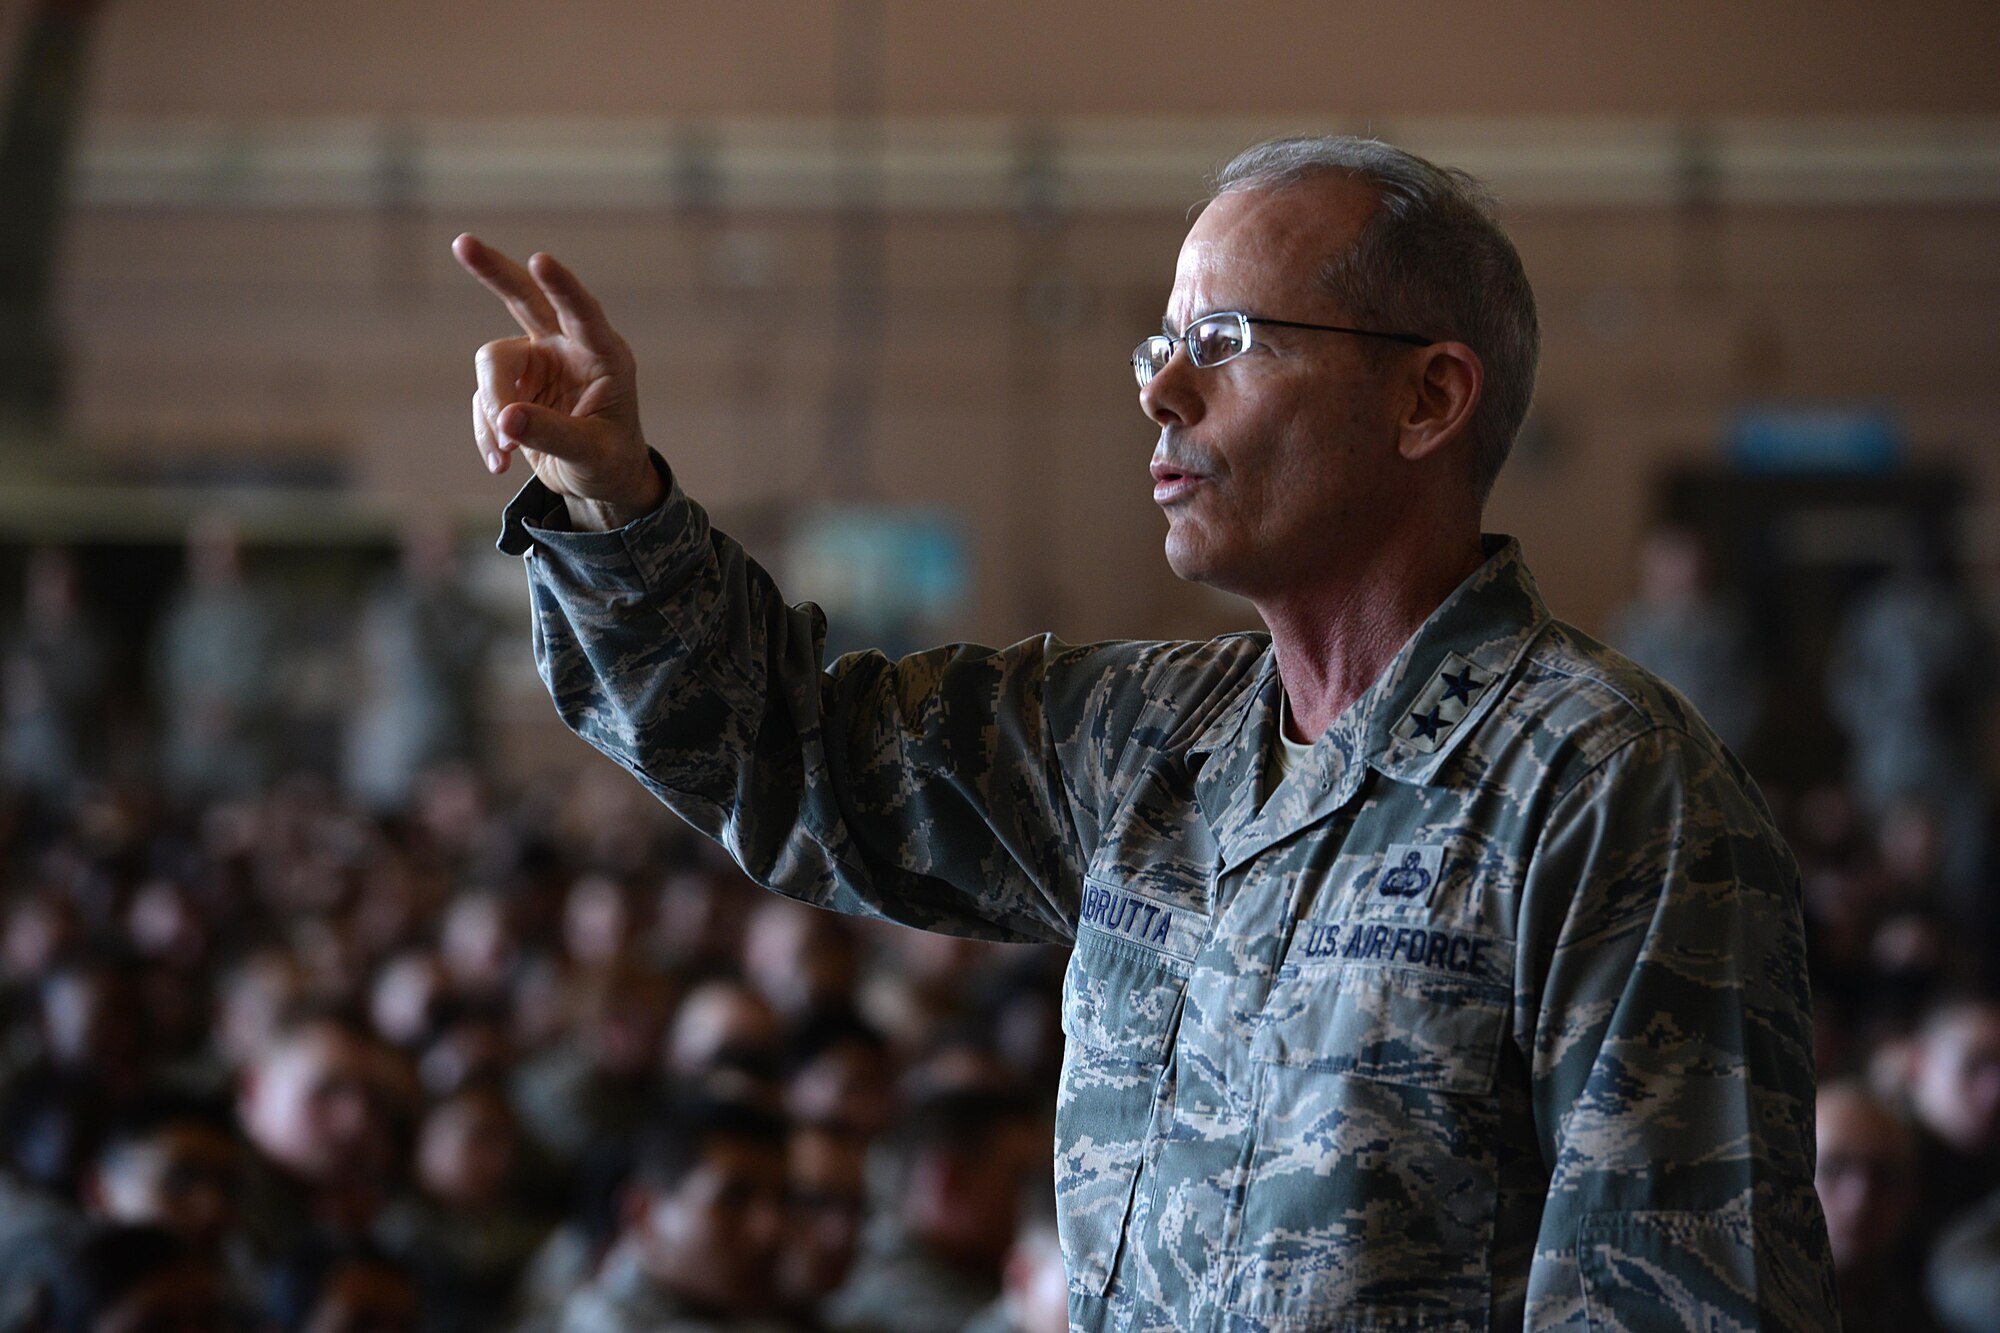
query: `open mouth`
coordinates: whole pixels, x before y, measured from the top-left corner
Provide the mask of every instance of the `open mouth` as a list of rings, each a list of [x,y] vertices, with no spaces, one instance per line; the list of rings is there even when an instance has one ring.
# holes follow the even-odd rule
[[[1153,497],[1158,504],[1168,504],[1185,497],[1191,490],[1206,479],[1199,474],[1183,470],[1167,464],[1155,464],[1150,470],[1154,482]]]

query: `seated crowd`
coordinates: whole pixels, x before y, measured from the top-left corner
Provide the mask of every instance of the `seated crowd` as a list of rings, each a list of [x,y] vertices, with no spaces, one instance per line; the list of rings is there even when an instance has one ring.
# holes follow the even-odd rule
[[[264,797],[178,808],[160,792],[100,789],[64,808],[13,795],[0,800],[0,1017],[0,1330],[538,1331],[561,1333],[686,1329],[1055,1330],[1067,1327],[1049,1180],[1054,1088],[1061,1057],[1059,950],[984,945],[838,917],[758,891],[616,773],[497,797],[463,768],[433,772],[407,812],[364,816],[309,778],[286,780]]]
[[[160,791],[98,788],[62,807],[22,794],[0,799],[0,1015],[0,1332],[216,1329],[568,1333],[685,1329],[1056,1330],[1067,1327],[1050,1183],[1051,1116],[1062,1051],[1059,949],[984,945],[826,914],[758,890],[615,771],[498,795],[464,766],[432,771],[405,810],[363,814],[311,777],[285,780],[261,797],[177,805]],[[1804,876],[1820,1070],[1818,1175],[1849,1333],[2000,1328],[2000,1008],[1985,965],[1994,921],[1943,891],[1941,824],[1913,806],[1873,816],[1843,787],[1773,796]]]

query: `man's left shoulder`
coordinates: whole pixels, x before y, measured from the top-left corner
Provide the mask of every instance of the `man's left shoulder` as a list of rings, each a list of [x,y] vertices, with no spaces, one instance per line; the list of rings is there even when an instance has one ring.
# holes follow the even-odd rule
[[[1494,720],[1501,728],[1522,734],[1546,757],[1551,778],[1577,780],[1638,741],[1664,761],[1710,773],[1732,785],[1749,787],[1748,774],[1691,703],[1675,687],[1622,654],[1563,621],[1552,621],[1526,654]]]

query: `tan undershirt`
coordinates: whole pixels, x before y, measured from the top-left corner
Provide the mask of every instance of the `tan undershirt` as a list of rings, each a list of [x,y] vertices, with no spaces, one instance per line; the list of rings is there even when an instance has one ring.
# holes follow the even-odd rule
[[[1288,698],[1281,692],[1278,724],[1275,730],[1276,744],[1272,747],[1266,767],[1265,786],[1260,803],[1268,798],[1286,778],[1301,765],[1313,744],[1294,741],[1289,736],[1291,717]]]

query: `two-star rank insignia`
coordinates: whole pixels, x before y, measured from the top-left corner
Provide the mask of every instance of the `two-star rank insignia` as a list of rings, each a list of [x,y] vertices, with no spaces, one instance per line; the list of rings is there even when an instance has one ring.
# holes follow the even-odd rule
[[[1417,752],[1430,753],[1441,747],[1454,728],[1473,708],[1494,679],[1494,674],[1481,669],[1459,654],[1451,653],[1417,695],[1412,706],[1396,724],[1393,734]]]

